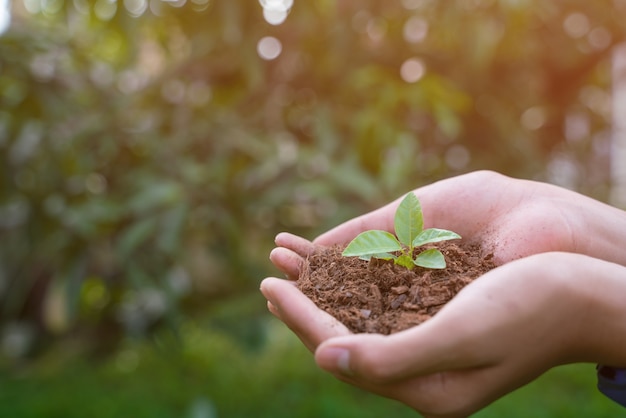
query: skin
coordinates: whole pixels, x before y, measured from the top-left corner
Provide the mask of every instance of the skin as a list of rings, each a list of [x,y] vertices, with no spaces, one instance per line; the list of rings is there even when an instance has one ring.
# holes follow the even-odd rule
[[[374,393],[401,401],[428,417],[463,417],[475,412],[507,393],[529,382],[556,365],[575,362],[594,362],[626,368],[626,305],[623,297],[626,293],[626,233],[626,213],[576,193],[547,184],[509,178],[492,172],[477,172],[436,183],[416,190],[424,211],[425,226],[449,229],[492,250],[499,266],[466,287],[433,318],[419,326],[388,336],[372,334],[351,334],[343,325],[321,310],[297,289],[291,279],[297,278],[302,259],[319,245],[346,243],[363,230],[374,229],[393,231],[393,216],[399,200],[375,211],[349,221],[311,241],[289,234],[278,234],[270,259],[289,279],[266,278],[260,285],[270,311],[287,325],[315,355],[317,364],[340,379]]]

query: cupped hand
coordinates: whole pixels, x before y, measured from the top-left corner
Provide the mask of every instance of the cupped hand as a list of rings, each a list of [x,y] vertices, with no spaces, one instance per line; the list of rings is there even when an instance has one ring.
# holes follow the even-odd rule
[[[607,260],[626,264],[626,253],[622,249],[626,244],[626,236],[620,232],[626,230],[626,213],[610,206],[575,192],[545,183],[511,178],[491,171],[479,171],[440,181],[415,190],[415,194],[420,199],[424,215],[425,228],[434,227],[451,230],[458,233],[466,240],[480,243],[487,251],[493,252],[496,263],[500,264],[533,254],[550,251],[576,252]],[[392,232],[395,211],[401,198],[384,207],[346,222],[316,238],[313,243],[320,245],[346,244],[362,231],[373,229],[380,229]]]
[[[626,236],[619,232],[626,230],[626,216],[624,212],[574,192],[543,183],[514,179],[490,172],[477,172],[441,181],[416,190],[424,213],[425,227],[445,228],[459,233],[465,240],[481,244],[486,251],[492,252],[499,267],[470,284],[433,318],[420,326],[389,336],[352,334],[341,323],[319,309],[288,280],[270,278],[263,281],[261,289],[267,299],[269,310],[292,329],[309,349],[315,352],[318,364],[341,379],[370,391],[399,400],[432,417],[462,417],[534,378],[553,365],[573,361],[593,361],[616,365],[626,365],[623,352],[615,353],[612,347],[626,346],[626,322],[614,319],[626,316],[626,306],[618,296],[625,294]],[[291,280],[297,279],[303,258],[321,246],[345,244],[361,232],[372,229],[391,230],[398,201],[349,221],[311,241],[286,233],[278,234],[270,259]]]
[[[261,288],[268,300],[273,313],[286,323],[315,354],[317,364],[340,379],[369,391],[401,401],[428,417],[463,417],[480,409],[494,400],[537,377],[552,366],[577,361],[601,362],[626,367],[626,355],[621,348],[626,342],[626,323],[615,319],[626,317],[626,310],[621,295],[626,294],[626,268],[616,264],[572,253],[544,253],[508,263],[489,272],[466,287],[435,316],[419,326],[388,336],[372,334],[352,334],[342,325],[317,307],[288,281],[270,278],[263,281]]]
[[[425,228],[434,227],[452,230],[460,234],[465,241],[479,243],[485,251],[493,253],[495,261],[498,265],[533,254],[551,251],[574,252],[626,265],[626,233],[626,212],[566,189],[544,183],[510,178],[490,171],[480,171],[440,181],[416,190],[416,194],[420,200],[424,215]],[[348,221],[321,235],[312,242],[287,233],[279,234],[276,238],[276,246],[270,255],[271,261],[291,279],[297,279],[301,260],[318,246],[346,244],[361,232],[373,229],[393,231],[394,217],[400,198],[386,206]]]

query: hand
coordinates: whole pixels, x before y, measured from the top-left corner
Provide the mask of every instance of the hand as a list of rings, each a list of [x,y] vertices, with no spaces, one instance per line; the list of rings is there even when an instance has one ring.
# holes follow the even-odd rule
[[[262,282],[262,291],[267,298],[269,310],[286,323],[315,354],[318,363],[341,379],[376,393],[397,399],[431,416],[460,416],[475,410],[532,379],[553,365],[571,361],[595,361],[618,366],[626,363],[611,347],[624,347],[626,331],[614,319],[626,316],[620,297],[626,277],[622,267],[598,259],[626,264],[625,242],[626,216],[624,212],[573,192],[546,184],[509,178],[490,172],[477,172],[439,182],[416,190],[424,211],[425,226],[449,229],[493,252],[497,264],[509,263],[487,274],[467,287],[432,319],[419,326],[391,336],[353,335],[340,323],[318,308],[289,281],[270,278]],[[393,231],[393,217],[399,200],[380,209],[347,222],[320,236],[313,242],[288,234],[278,234],[270,259],[291,279],[297,279],[302,259],[319,245],[346,243],[363,230],[374,229]],[[529,256],[550,251],[563,251],[594,256],[596,260],[581,255],[553,253]]]
[[[510,178],[493,172],[480,171],[448,179],[420,188],[415,191],[422,204],[426,228],[431,227],[443,228],[459,233],[464,239],[481,243],[488,250],[493,252],[496,263],[500,264],[533,254],[550,251],[575,252],[626,265],[626,233],[626,212],[566,189],[544,183]],[[323,245],[347,243],[362,231],[373,229],[380,229],[392,232],[394,215],[400,199],[372,212],[351,220],[331,230],[314,240],[314,244]]]
[[[466,287],[434,317],[419,326],[388,336],[369,334],[351,335],[346,328],[317,307],[288,281],[270,278],[263,281],[261,288],[269,302],[270,310],[288,325],[314,353],[318,365],[345,381],[369,391],[401,401],[428,417],[463,417],[478,410],[501,396],[530,381],[555,365],[580,361],[599,362],[620,367],[626,366],[626,320],[626,307],[623,303],[623,296],[626,292],[626,267],[581,255],[565,253],[543,253],[512,262],[491,271]],[[302,241],[300,250],[312,250],[311,246]]]
[[[574,252],[626,265],[626,233],[626,212],[574,192],[544,183],[514,179],[492,172],[480,171],[441,181],[415,190],[422,204],[426,228],[433,227],[448,229],[458,233],[467,241],[479,242],[487,251],[493,252],[495,261],[498,265],[533,254],[551,251]],[[302,258],[314,250],[316,245],[346,244],[362,231],[373,229],[380,229],[392,232],[395,211],[399,203],[399,199],[379,209],[346,222],[318,237],[313,243],[289,234],[279,234],[276,239],[277,248],[271,254],[271,261],[290,278],[297,279]]]

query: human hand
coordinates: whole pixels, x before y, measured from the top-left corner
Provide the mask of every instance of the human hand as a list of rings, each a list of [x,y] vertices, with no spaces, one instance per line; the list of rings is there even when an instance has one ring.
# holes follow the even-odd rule
[[[563,251],[580,253],[626,265],[626,252],[622,251],[626,244],[626,212],[620,210],[569,190],[545,183],[510,178],[493,172],[479,171],[437,182],[415,190],[422,206],[426,228],[433,227],[451,230],[460,234],[465,240],[480,243],[485,250],[493,253],[496,265],[533,254],[550,251]],[[316,238],[313,242],[319,245],[346,244],[362,231],[373,229],[379,229],[393,232],[394,215],[401,198],[379,209],[346,222]]]
[[[626,308],[621,295],[626,294],[626,267],[572,253],[544,253],[514,261],[493,270],[468,285],[431,319],[416,327],[388,336],[372,334],[352,334],[332,317],[320,310],[289,281],[271,278],[264,280],[261,287],[271,311],[290,327],[314,353],[318,365],[342,380],[377,394],[401,401],[428,417],[463,417],[480,409],[499,397],[532,380],[554,365],[583,361],[626,366],[626,355],[621,347],[626,346],[626,323],[615,318],[626,318]],[[301,240],[299,251],[310,251],[314,247]]]
[[[459,233],[465,240],[479,243],[485,251],[494,253],[494,261],[498,265],[533,254],[551,251],[575,252],[626,265],[626,233],[626,212],[617,209],[572,191],[544,183],[515,179],[487,171],[480,171],[448,179],[415,190],[421,202],[426,228],[433,227],[448,229]],[[270,258],[275,265],[294,280],[298,277],[301,259],[314,250],[316,245],[346,244],[362,231],[373,229],[379,229],[393,232],[394,215],[400,199],[383,207],[348,221],[323,234],[312,242],[287,234],[279,234],[276,239],[277,248],[272,251]]]
[[[587,285],[603,270],[615,270],[619,266],[582,256],[545,254],[520,260],[490,272],[467,287],[434,318],[419,326],[393,336],[353,335],[338,321],[319,309],[290,282],[271,278],[264,281],[262,286],[270,311],[286,323],[315,354],[319,364],[342,379],[376,393],[398,399],[431,416],[460,416],[467,411],[474,410],[532,379],[553,365],[568,361],[585,360],[617,365],[625,361],[610,350],[617,338],[624,338],[624,330],[593,336],[608,327],[596,318],[614,323],[618,308],[602,301],[610,292],[590,301],[581,296],[601,289],[594,284],[586,293],[576,286],[560,286],[575,283],[584,278]],[[573,192],[546,184],[508,178],[491,172],[477,172],[443,181],[415,190],[422,203],[426,227],[446,228],[459,233],[468,241],[478,242],[488,251],[492,251],[497,264],[504,264],[529,255],[551,251],[575,252],[626,265],[626,255],[623,251],[626,221],[624,212]],[[346,243],[362,231],[372,229],[393,230],[393,217],[399,200],[382,208],[347,222],[320,236],[313,242],[288,234],[279,234],[271,259],[290,279],[297,279],[302,258],[315,250],[316,246]],[[575,307],[594,314],[597,322],[578,338],[570,338],[576,331],[557,322],[573,323],[567,313]],[[504,315],[474,306],[475,296],[499,301]],[[545,257],[559,257],[565,270],[577,275],[577,280],[564,280]],[[546,308],[558,306],[563,308],[557,316]],[[623,284],[625,275],[620,270],[618,283]],[[545,334],[551,338],[540,341],[536,336]],[[570,264],[563,261],[569,257],[578,257]],[[506,300],[512,301],[510,311],[506,309]],[[569,289],[569,297],[558,294]],[[510,280],[518,285],[504,286]],[[485,349],[480,357],[477,348]],[[525,341],[530,349],[523,351]],[[488,320],[481,324],[480,317]]]

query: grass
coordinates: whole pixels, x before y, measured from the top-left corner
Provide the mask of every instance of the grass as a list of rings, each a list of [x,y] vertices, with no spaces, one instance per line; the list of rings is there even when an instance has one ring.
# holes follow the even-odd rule
[[[418,416],[415,412],[396,402],[369,394],[348,386],[317,369],[311,356],[283,325],[272,319],[262,321],[271,338],[261,349],[249,350],[228,335],[193,324],[186,325],[181,331],[181,344],[175,343],[171,335],[163,332],[152,343],[128,341],[116,354],[105,360],[86,360],[67,343],[28,366],[4,366],[0,378],[0,417],[45,418],[174,417],[179,418],[320,417],[362,418],[388,416],[400,418]],[[575,365],[554,369],[538,380],[495,403],[475,416],[480,418],[503,417],[553,417],[592,416],[596,418],[626,416],[626,411],[598,393],[595,387],[595,373],[592,365]]]

